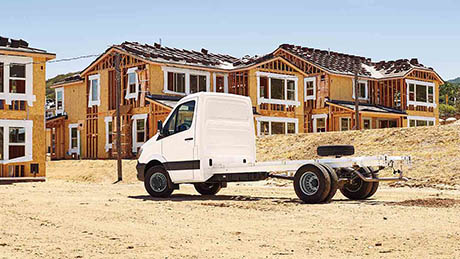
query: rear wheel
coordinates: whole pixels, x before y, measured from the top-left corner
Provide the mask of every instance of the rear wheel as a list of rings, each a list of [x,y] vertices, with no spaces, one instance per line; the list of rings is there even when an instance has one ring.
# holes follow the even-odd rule
[[[309,165],[302,166],[296,173],[294,177],[294,187],[296,194],[303,202],[308,203],[319,203],[325,200],[330,192],[331,186],[331,180],[329,174],[325,168],[318,164],[307,164]]]
[[[347,183],[343,185],[344,186],[340,188],[341,193],[348,198],[354,200],[359,200],[366,199],[370,193],[373,186],[373,182],[366,182],[364,181],[355,174],[352,174],[351,177],[352,179]],[[372,174],[371,173],[369,169],[365,167],[363,167],[358,170],[363,176],[368,177]]]
[[[161,166],[155,166],[148,169],[145,176],[144,181],[144,185],[148,193],[153,197],[162,198],[166,198],[170,196],[174,190],[173,185],[166,170]]]
[[[372,182],[372,187],[370,193],[368,194],[366,198],[370,198],[371,197],[375,194],[378,189],[379,185],[379,182]],[[373,179],[378,178],[378,173],[370,167],[368,167],[368,168],[371,173]]]
[[[194,186],[197,192],[198,192],[203,195],[214,195],[218,193],[222,187],[222,185],[218,183],[195,183]]]
[[[326,197],[323,202],[328,203],[330,202],[335,195],[338,189],[338,177],[336,172],[333,168],[328,165],[324,164],[319,164],[323,167],[328,171],[331,181],[331,186],[329,194]]]

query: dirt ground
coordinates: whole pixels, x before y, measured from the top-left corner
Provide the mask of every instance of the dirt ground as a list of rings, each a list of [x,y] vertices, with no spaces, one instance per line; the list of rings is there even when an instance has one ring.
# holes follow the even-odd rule
[[[146,195],[142,183],[131,184],[87,183],[50,179],[47,183],[28,183],[5,186],[0,186],[0,258],[175,258],[304,258],[311,256],[348,258],[365,256],[382,257],[424,258],[429,257],[451,258],[460,257],[460,192],[456,190],[444,190],[383,187],[373,199],[359,202],[347,200],[338,193],[331,204],[311,205],[301,204],[290,187],[230,185],[215,197],[198,196],[192,186],[184,186],[168,200],[155,200]]]
[[[9,185],[0,185],[0,258],[214,258],[305,258],[309,256],[348,258],[364,257],[407,258],[460,258],[460,125],[409,129],[394,129],[339,133],[303,134],[291,136],[277,136],[257,139],[258,160],[306,159],[314,158],[316,147],[321,144],[354,144],[358,155],[412,155],[414,165],[407,173],[411,181],[394,188],[384,184],[372,199],[364,201],[350,201],[338,193],[330,204],[311,205],[301,204],[296,197],[290,182],[275,180],[246,184],[231,184],[214,197],[199,196],[191,186],[185,185],[168,200],[151,199],[135,176],[135,160],[123,160],[124,182],[112,184],[116,178],[115,160],[52,161],[47,163],[47,182]]]

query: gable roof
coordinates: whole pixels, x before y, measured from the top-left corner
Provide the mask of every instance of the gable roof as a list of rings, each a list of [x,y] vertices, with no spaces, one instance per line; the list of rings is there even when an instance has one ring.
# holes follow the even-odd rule
[[[358,63],[361,63],[358,74],[360,76],[376,78],[377,79],[393,77],[400,77],[405,75],[413,69],[419,69],[434,72],[433,68],[424,66],[423,64],[420,64],[416,58],[408,59],[400,59],[393,61],[387,61],[373,62],[370,58],[359,56],[346,54],[332,51],[316,49],[288,44],[281,44],[278,49],[281,49],[317,66],[328,72],[340,74],[354,75],[355,70]]]
[[[123,42],[122,44],[112,46],[118,49],[122,50],[134,55],[153,62],[163,62],[180,64],[185,65],[199,66],[220,69],[230,69],[234,67],[232,64],[240,59],[224,54],[219,54],[211,53],[204,48],[200,51],[172,48],[162,46],[159,44],[150,45],[146,44],[140,44],[136,42]]]
[[[79,75],[81,74],[78,73],[64,78],[62,80],[55,82],[52,86],[51,84],[50,88],[57,88],[61,86],[73,83],[82,82],[85,80]]]

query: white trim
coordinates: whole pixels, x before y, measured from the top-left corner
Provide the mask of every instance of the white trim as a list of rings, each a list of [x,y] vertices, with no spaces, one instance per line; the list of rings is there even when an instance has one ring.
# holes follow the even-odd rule
[[[317,133],[317,119],[325,119],[325,130],[327,133],[327,124],[328,124],[327,122],[328,114],[314,114],[312,115],[313,125],[313,132],[316,133]]]
[[[407,127],[410,127],[410,121],[413,120],[418,121],[416,120],[424,121],[428,121],[426,122],[430,121],[433,122],[433,125],[436,125],[436,118],[434,117],[415,116],[407,116]],[[414,126],[417,127],[417,125]]]
[[[364,83],[365,85],[365,98],[360,97],[357,99],[362,100],[367,100],[369,99],[368,92],[369,92],[368,81],[366,80],[358,80],[358,84],[360,83]],[[355,99],[355,79],[353,77],[352,81],[353,83],[352,92],[352,99]]]
[[[88,77],[89,82],[90,86],[89,93],[88,107],[92,107],[94,105],[100,106],[100,93],[101,89],[100,85],[100,76],[99,74],[95,74]],[[92,88],[93,86],[91,82],[93,80],[97,80],[98,92],[98,99],[95,101],[92,100]]]
[[[138,100],[139,92],[139,83],[138,76],[136,72],[138,70],[137,67],[132,67],[127,70],[127,87],[126,92],[125,99],[136,99],[136,101]],[[134,93],[130,93],[129,90],[129,74],[134,74],[135,76],[135,91]]]
[[[133,153],[137,153],[137,149],[143,145],[147,139],[147,114],[136,114],[131,117],[132,121],[132,151]],[[143,142],[137,142],[137,131],[136,124],[137,120],[144,120],[144,137],[145,141]]]
[[[55,101],[56,109],[55,111],[56,115],[63,114],[64,112],[64,88],[62,87],[58,88],[56,88],[55,91]],[[58,109],[58,106],[57,93],[60,92],[62,93],[62,109]]]
[[[105,124],[105,133],[106,138],[105,145],[105,151],[108,152],[112,147],[112,143],[107,142],[109,141],[109,122],[113,122],[113,120],[111,116],[108,116],[104,118]],[[113,123],[112,125],[112,129],[113,131]],[[113,136],[113,132],[112,131],[112,136]],[[113,142],[113,139],[112,140]]]
[[[4,160],[0,160],[0,164],[5,164],[21,162],[27,162],[32,161],[32,157],[33,153],[32,151],[33,145],[33,120],[0,120],[0,127],[3,127],[4,131],[3,142]],[[25,127],[25,156],[12,159],[9,159],[9,127]]]
[[[306,77],[308,78],[304,78],[304,100],[315,100],[316,98],[316,77]],[[307,90],[306,85],[307,87],[307,82],[313,82],[313,95],[311,95],[307,96]]]
[[[436,88],[434,83],[433,83],[422,81],[407,79],[405,79],[407,87],[406,91],[407,99],[407,105],[421,106],[432,107],[436,107]],[[426,88],[426,92],[427,102],[417,102],[416,99],[416,85],[422,85],[427,86]],[[410,101],[409,98],[409,84],[414,84],[414,101]],[[428,100],[428,87],[433,87],[433,103],[429,103]]]
[[[70,124],[68,125],[69,131],[69,146],[68,153],[71,154],[76,153],[74,154],[80,155],[80,132],[78,129],[79,124],[77,123],[75,124]],[[77,146],[76,148],[72,148],[72,129],[75,128],[77,129]]]
[[[294,106],[300,106],[300,102],[298,100],[298,77],[290,75],[283,74],[271,73],[258,71],[256,72],[257,82],[257,104],[259,105],[263,103],[276,104]],[[285,100],[273,99],[271,97],[271,78],[280,79],[284,80]],[[260,97],[260,76],[268,77],[268,94],[269,98]],[[295,93],[295,100],[287,100],[287,80],[291,80],[294,81]]]
[[[29,57],[12,56],[8,56],[0,55],[0,63],[3,63],[4,71],[4,77],[0,78],[3,82],[4,92],[0,92],[0,98],[5,100],[6,104],[11,105],[12,100],[18,100],[27,101],[28,105],[32,107],[34,102],[36,101],[36,97],[33,93],[33,84],[34,86],[33,77],[33,58]],[[9,80],[14,78],[10,78],[10,64],[25,64],[25,94],[17,93],[9,93]],[[17,78],[21,80],[24,80],[24,78]]]
[[[163,92],[165,93],[182,95],[186,95],[190,94],[190,75],[199,75],[206,76],[206,91],[210,93],[210,77],[211,73],[207,71],[198,70],[190,69],[179,68],[173,67],[163,66],[161,67],[164,73],[164,87]],[[168,72],[178,73],[182,73],[185,74],[185,93],[182,93],[168,90]]]
[[[216,92],[217,92],[216,85],[216,77],[219,76],[223,76],[224,78],[224,93],[228,93],[228,74],[226,73],[215,73],[217,72],[213,73],[213,91]]]
[[[261,134],[261,122],[269,122],[269,135],[272,135],[271,130],[271,122],[284,122],[285,124],[285,134],[288,134],[288,128],[287,123],[295,123],[295,134],[298,134],[299,130],[298,125],[298,121],[300,121],[296,118],[280,117],[272,117],[262,116],[256,118],[257,126],[257,135],[260,136]]]

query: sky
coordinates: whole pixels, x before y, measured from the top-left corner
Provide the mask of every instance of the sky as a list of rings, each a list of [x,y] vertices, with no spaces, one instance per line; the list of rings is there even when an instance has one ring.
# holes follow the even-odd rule
[[[460,77],[460,1],[449,0],[427,1],[358,0],[274,1],[243,1],[237,0],[215,1],[155,1],[151,0],[121,1],[81,0],[77,1],[49,0],[36,1],[28,0],[2,0],[0,15],[2,19],[0,26],[0,36],[27,40],[31,47],[41,48],[56,54],[58,59],[103,53],[111,45],[129,41],[151,44],[161,41],[164,46],[198,50],[205,48],[212,52],[241,57],[245,55],[267,54],[276,49],[280,44],[287,43],[368,57],[375,61],[417,57],[420,63],[433,68],[446,80]],[[47,78],[64,73],[84,70],[94,58],[52,63],[47,66]]]

